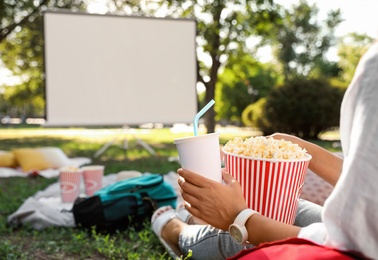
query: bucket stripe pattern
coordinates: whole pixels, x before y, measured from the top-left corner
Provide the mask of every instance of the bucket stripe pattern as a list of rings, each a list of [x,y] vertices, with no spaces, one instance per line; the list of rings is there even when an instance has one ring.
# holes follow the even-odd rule
[[[261,214],[265,216],[285,223],[292,224],[294,223],[300,195],[304,181],[304,178],[309,164],[309,160],[297,161],[273,161],[252,159],[235,156],[226,153],[226,168],[231,175],[241,184],[248,207],[257,211]]]
[[[80,193],[80,185],[82,174],[81,172],[74,172],[70,171],[64,172],[66,171],[61,171],[60,174],[60,182],[61,196],[62,202],[74,202],[79,195]]]
[[[102,188],[103,168],[95,168],[91,169],[85,169],[83,172],[84,181],[85,187],[85,191],[87,196],[92,196],[95,192],[101,188]]]

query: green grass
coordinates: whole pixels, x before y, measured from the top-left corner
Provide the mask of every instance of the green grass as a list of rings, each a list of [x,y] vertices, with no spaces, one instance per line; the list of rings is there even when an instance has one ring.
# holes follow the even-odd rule
[[[87,232],[74,228],[50,228],[39,231],[35,230],[28,226],[14,227],[7,226],[7,217],[18,209],[25,199],[33,195],[38,191],[57,181],[57,179],[47,179],[40,177],[24,177],[0,178],[0,259],[168,259],[169,257],[157,238],[150,228],[150,223],[146,222],[145,228],[138,232],[131,229],[113,235],[99,234],[92,232]],[[173,133],[168,129],[133,129],[129,135],[119,134],[119,129],[112,129],[108,128],[100,129],[68,128],[64,129],[24,128],[17,127],[0,129],[0,150],[9,150],[22,147],[37,147],[50,146],[59,147],[70,157],[90,157],[93,164],[105,165],[105,174],[117,173],[123,170],[137,170],[141,172],[148,172],[164,174],[178,169],[180,164],[167,160],[172,156],[177,157],[177,152],[172,140],[176,138],[191,135],[193,133]],[[221,143],[224,144],[235,136],[246,137],[260,133],[247,129],[228,128],[219,130]],[[136,137],[146,142],[157,152],[158,156],[153,156],[141,146],[136,143]],[[115,136],[119,138],[98,158],[92,157],[106,142],[112,141]],[[333,140],[325,140],[316,142],[329,150],[335,150]],[[128,140],[129,146],[127,150],[122,147],[124,139]]]

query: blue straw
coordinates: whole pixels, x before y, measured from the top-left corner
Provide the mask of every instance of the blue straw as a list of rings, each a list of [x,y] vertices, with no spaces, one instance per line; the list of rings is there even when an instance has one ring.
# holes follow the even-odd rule
[[[194,135],[197,136],[198,134],[198,122],[200,117],[216,102],[212,99],[210,102],[197,113],[194,119]]]

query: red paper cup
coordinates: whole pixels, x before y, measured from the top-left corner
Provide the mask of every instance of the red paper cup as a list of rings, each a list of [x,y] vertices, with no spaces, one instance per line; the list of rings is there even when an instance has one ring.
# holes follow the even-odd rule
[[[82,171],[81,169],[71,168],[62,168],[60,171],[60,184],[61,198],[62,202],[74,202],[79,195],[80,193],[80,186],[82,175]]]
[[[83,171],[84,180],[85,188],[85,192],[87,196],[91,196],[98,190],[102,188],[102,181],[104,173],[104,166],[98,165],[94,165],[92,166],[86,166],[81,168]]]
[[[232,154],[228,152],[224,151],[226,159],[226,169],[241,185],[248,207],[259,212],[261,214],[272,219],[289,224],[294,224],[299,199],[304,182],[304,178],[310,161],[312,157],[306,153],[306,158],[302,159],[289,160],[267,159],[257,159],[239,155]]]

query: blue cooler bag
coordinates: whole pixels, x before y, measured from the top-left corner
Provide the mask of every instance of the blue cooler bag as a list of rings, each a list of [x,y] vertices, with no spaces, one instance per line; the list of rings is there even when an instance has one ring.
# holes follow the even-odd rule
[[[141,176],[120,181],[105,187],[97,191],[92,197],[86,198],[78,198],[75,202],[72,210],[74,215],[75,221],[77,226],[83,228],[90,229],[94,227],[97,231],[115,232],[117,230],[124,230],[131,226],[137,229],[142,229],[144,220],[150,219],[154,211],[161,206],[169,205],[175,208],[176,204],[177,196],[173,188],[169,183],[165,182],[163,176],[159,174],[145,174]]]

